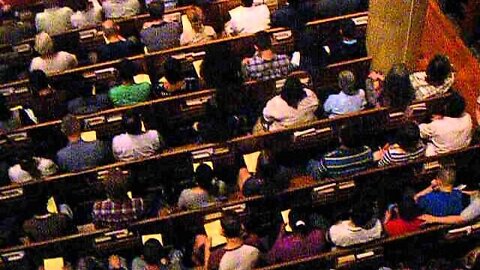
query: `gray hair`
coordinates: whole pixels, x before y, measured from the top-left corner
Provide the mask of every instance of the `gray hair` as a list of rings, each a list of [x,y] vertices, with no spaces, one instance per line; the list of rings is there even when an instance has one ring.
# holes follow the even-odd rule
[[[350,95],[354,95],[358,92],[356,88],[355,87],[355,78],[354,74],[351,71],[345,70],[341,72],[340,72],[338,76],[338,84],[341,89],[345,94]]]
[[[42,32],[35,36],[35,50],[42,56],[54,53],[54,44],[52,39],[47,33],[43,32]]]

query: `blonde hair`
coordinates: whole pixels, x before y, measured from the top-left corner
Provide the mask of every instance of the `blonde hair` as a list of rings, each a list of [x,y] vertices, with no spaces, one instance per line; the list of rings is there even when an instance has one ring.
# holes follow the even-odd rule
[[[52,39],[47,33],[43,32],[42,32],[35,36],[35,50],[42,56],[55,53],[54,52],[54,44]]]
[[[202,9],[197,6],[193,6],[193,7],[189,9],[186,11],[186,15],[188,19],[191,23],[195,31],[198,31],[195,29],[195,25],[200,28],[203,26],[204,21],[204,17]]]
[[[355,78],[354,74],[350,71],[346,70],[339,72],[338,78],[338,82],[339,86],[344,93],[348,95],[354,95],[357,93],[357,89],[355,89]]]
[[[453,186],[455,184],[456,174],[455,168],[452,166],[446,165],[448,166],[442,166],[439,170],[437,176],[437,178],[441,180],[443,185],[449,186]]]

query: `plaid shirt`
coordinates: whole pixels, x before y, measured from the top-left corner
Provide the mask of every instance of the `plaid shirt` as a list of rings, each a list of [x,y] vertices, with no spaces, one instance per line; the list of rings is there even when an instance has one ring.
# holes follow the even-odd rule
[[[102,227],[115,227],[120,228],[126,226],[130,222],[139,219],[143,212],[143,200],[140,198],[134,198],[122,203],[114,202],[109,199],[95,203],[93,207],[93,221],[95,225],[99,225]]]
[[[243,67],[246,78],[248,79],[265,81],[266,80],[278,79],[287,76],[288,74],[293,68],[288,57],[285,55],[279,55],[275,54],[271,60],[266,60],[262,59],[260,55],[256,54],[251,58],[247,60]]]
[[[425,72],[416,72],[412,74],[411,73],[410,78],[411,84],[415,91],[415,95],[417,100],[421,100],[447,93],[454,82],[454,73],[447,77],[442,85],[436,86],[432,85],[427,82],[427,76]]]

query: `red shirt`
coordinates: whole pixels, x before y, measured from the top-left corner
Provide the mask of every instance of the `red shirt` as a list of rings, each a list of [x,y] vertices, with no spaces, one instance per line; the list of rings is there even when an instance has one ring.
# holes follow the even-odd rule
[[[423,221],[419,219],[415,219],[411,221],[407,221],[400,218],[399,218],[388,221],[385,225],[385,229],[388,235],[391,236],[399,236],[407,233],[412,232],[419,230],[421,225]]]

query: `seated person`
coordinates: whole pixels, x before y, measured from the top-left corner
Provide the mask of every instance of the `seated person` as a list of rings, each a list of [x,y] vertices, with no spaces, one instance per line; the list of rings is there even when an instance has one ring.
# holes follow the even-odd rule
[[[111,160],[111,151],[109,147],[102,142],[97,140],[92,142],[86,142],[81,139],[81,122],[75,116],[67,115],[62,120],[61,129],[69,141],[68,145],[57,152],[57,163],[62,170],[70,172],[83,170],[89,168],[106,164]]]
[[[57,120],[64,116],[65,114],[64,98],[61,93],[50,86],[48,79],[46,75],[43,71],[39,70],[34,70],[29,73],[29,80],[32,92],[34,98],[32,106],[40,122],[43,122],[51,120]]]
[[[318,99],[314,92],[304,86],[297,77],[288,77],[280,94],[269,100],[263,110],[263,118],[261,119],[265,124],[266,130],[273,131],[310,122],[316,120],[315,113],[318,107]]]
[[[13,165],[8,169],[8,173],[11,183],[21,183],[30,181],[35,180],[40,180],[42,177],[52,175],[56,173],[58,169],[57,165],[53,161],[49,159],[34,156],[33,150],[26,149],[18,149],[15,153],[15,159]]]
[[[163,17],[165,8],[164,1],[160,0],[155,0],[148,5],[148,10],[152,21],[146,22],[143,24],[143,28],[140,33],[140,37],[142,42],[146,46],[148,51],[150,52],[162,50],[180,46],[180,36],[182,32],[182,26],[177,22],[169,22],[164,20]]]
[[[160,79],[158,87],[160,91],[160,96],[169,96],[176,93],[180,93],[187,90],[187,85],[180,60],[176,59],[170,56],[163,64],[164,72],[164,77]]]
[[[251,58],[247,58],[242,61],[244,73],[246,79],[253,80],[259,80],[261,81],[278,79],[287,76],[292,69],[293,69],[289,59],[285,54],[278,55],[272,51],[272,42],[269,34],[265,32],[258,32],[255,37],[255,45],[256,54]]]
[[[142,49],[141,45],[133,40],[127,39],[120,35],[120,28],[116,23],[111,20],[106,20],[102,25],[102,29],[106,44],[102,45],[98,48],[97,54],[98,60],[102,62],[107,61],[115,60],[134,55],[142,53]]]
[[[331,44],[326,48],[321,48],[327,51],[326,52],[328,56],[328,61],[331,63],[335,63],[343,61],[357,58],[367,56],[365,41],[361,39],[356,39],[356,34],[355,23],[351,20],[344,20],[340,26],[340,30],[339,33],[341,38],[335,43]]]
[[[142,217],[143,213],[143,200],[140,198],[129,198],[127,189],[128,175],[124,174],[121,170],[113,170],[108,173],[107,178],[104,182],[105,191],[107,195],[107,199],[102,201],[96,201],[93,206],[92,217],[93,215],[93,222],[96,228],[106,227],[119,228],[124,228],[130,223]]]
[[[233,211],[224,211],[221,219],[222,235],[227,238],[227,243],[223,247],[212,250],[210,255],[209,249],[210,245],[208,242],[206,245],[207,258],[208,258],[205,269],[214,270],[220,269],[225,270],[242,270],[253,269],[256,265],[260,255],[260,251],[255,247],[245,244],[242,237],[243,226],[237,213]]]
[[[151,87],[149,83],[145,82],[138,84],[134,83],[134,76],[136,75],[135,66],[130,60],[124,59],[119,63],[118,67],[119,77],[123,83],[110,89],[108,95],[112,103],[117,107],[124,106],[133,105],[137,103],[147,101],[150,97],[150,89]]]
[[[71,17],[74,11],[67,7],[61,7],[61,6],[58,0],[45,0],[45,8],[43,12],[36,14],[35,21],[37,32],[45,32],[50,35],[63,33],[71,29]]]
[[[122,124],[126,133],[114,136],[112,143],[112,148],[115,159],[124,161],[147,157],[154,155],[164,144],[163,139],[156,130],[148,130],[144,132],[142,130],[142,122],[139,115],[129,111],[123,115]]]
[[[372,205],[363,201],[353,203],[351,210],[350,219],[338,222],[336,225],[331,226],[327,234],[327,240],[337,247],[347,247],[359,244],[362,244],[381,238],[382,234],[382,223],[376,218],[374,216]]]
[[[434,115],[431,123],[419,124],[421,138],[427,141],[426,156],[431,156],[468,147],[472,137],[472,120],[470,114],[465,111],[465,100],[461,95],[456,92],[453,92],[446,102],[442,115]]]
[[[288,4],[281,7],[275,11],[271,15],[271,20],[270,27],[282,27],[298,29],[304,26],[304,24],[312,19],[311,13],[309,9],[310,7],[306,2],[298,0],[288,0],[287,2]]]
[[[100,93],[100,94],[93,95],[93,84],[85,79],[80,79],[74,82],[75,89],[79,96],[69,101],[68,102],[67,107],[69,113],[76,115],[89,114],[97,112],[111,107],[111,103],[109,99],[107,94]]]
[[[466,208],[458,215],[440,216],[434,216],[427,214],[422,215],[418,218],[424,221],[424,224],[462,224],[470,222],[476,220],[480,215],[480,191],[476,191],[472,192],[467,192],[470,197],[470,202]]]
[[[427,71],[416,72],[410,75],[410,79],[413,87],[415,90],[415,96],[417,100],[421,100],[436,96],[447,93],[453,85],[454,81],[454,74],[449,60],[447,56],[437,54],[430,61],[427,67]]]
[[[247,34],[251,34],[263,31],[269,28],[270,18],[270,12],[267,5],[263,4],[254,6],[253,4],[254,0],[242,0],[242,5],[235,8],[229,11],[230,19],[225,25],[225,33],[229,35]]]
[[[53,41],[50,36],[46,32],[42,32],[35,37],[35,49],[38,53],[40,55],[32,59],[29,70],[31,71],[36,70],[41,70],[48,75],[55,73],[62,72],[69,69],[76,67],[78,63],[75,55],[63,51],[55,52],[54,49],[54,45]]]
[[[387,166],[393,164],[400,164],[409,162],[425,156],[425,146],[420,139],[420,131],[418,127],[415,123],[411,122],[407,122],[400,126],[397,130],[395,136],[395,143],[391,144],[387,144],[380,150],[374,153],[374,160],[377,161],[379,166]]]
[[[414,198],[417,203],[424,213],[435,216],[442,216],[459,215],[468,203],[468,197],[459,190],[454,188],[456,173],[454,169],[450,167],[442,167],[439,171],[436,179],[432,180],[431,185],[425,189],[417,193]]]
[[[31,27],[30,23],[24,23],[16,18],[15,13],[13,10],[2,11],[2,19],[0,23],[0,44],[19,44],[24,40],[31,37],[35,35],[35,29]]]
[[[403,64],[394,64],[389,71],[385,79],[384,87],[378,94],[367,91],[367,96],[374,96],[380,106],[384,106],[405,112],[415,97],[415,91],[412,86],[409,77],[410,73],[406,65],[402,63]]]
[[[359,128],[352,125],[340,127],[338,138],[340,145],[336,150],[326,153],[319,159],[314,159],[310,160],[307,167],[307,170],[317,181],[327,176],[332,177],[337,177],[355,173],[366,169],[373,164],[373,155],[371,149],[367,146],[362,144],[360,140],[361,136],[361,133]]]
[[[341,71],[338,76],[338,84],[341,90],[339,94],[330,95],[327,99],[324,104],[324,109],[325,113],[329,115],[329,117],[333,117],[337,115],[341,115],[355,112],[363,110],[366,104],[365,94],[364,90],[360,89],[356,89],[355,82],[355,78],[354,74],[350,71]]]
[[[119,18],[130,17],[139,14],[141,10],[140,4],[138,0],[102,0],[102,6],[106,19],[115,19]]]
[[[384,226],[386,233],[390,236],[398,236],[419,230],[423,222],[419,217],[421,212],[412,197],[405,196],[401,202],[398,205],[394,204],[390,205],[388,209],[385,214]]]
[[[268,253],[267,260],[269,264],[272,264],[291,261],[303,257],[307,257],[317,255],[324,250],[326,242],[325,237],[325,233],[323,230],[312,228],[308,215],[303,211],[299,209],[292,209],[289,213],[288,220],[289,218],[289,225],[292,231],[290,234],[286,230],[286,224],[283,225],[275,242]]]
[[[73,28],[78,28],[80,29],[89,27],[93,27],[100,24],[102,21],[102,7],[98,0],[82,0],[77,2],[82,7],[71,16],[71,23]]]
[[[49,197],[42,191],[36,203],[31,204],[34,213],[33,217],[27,220],[23,224],[23,229],[30,240],[35,242],[42,241],[75,233],[77,231],[71,219],[66,215],[62,213],[50,213],[47,209],[47,204]]]
[[[37,119],[30,110],[17,108],[13,109],[9,108],[6,100],[4,95],[0,95],[0,134],[3,133],[9,132],[18,128],[24,125],[31,125],[36,124]]]
[[[213,188],[212,184],[213,178],[213,171],[207,164],[201,163],[197,168],[195,172],[195,180],[197,185],[193,188],[185,189],[181,192],[178,202],[178,207],[183,210],[190,210],[199,208],[204,207],[214,200],[210,194]]]
[[[161,269],[183,269],[181,263],[183,255],[179,250],[174,249],[169,253],[167,255],[167,251],[157,239],[149,239],[144,243],[143,250],[143,255],[140,257],[133,258],[131,270],[136,270]]]
[[[195,6],[186,11],[186,15],[191,25],[191,29],[187,29],[191,31],[184,30],[180,38],[180,45],[184,46],[185,45],[189,45],[193,44],[204,43],[208,41],[216,38],[216,33],[212,27],[204,25],[204,15],[202,10],[199,7]]]

